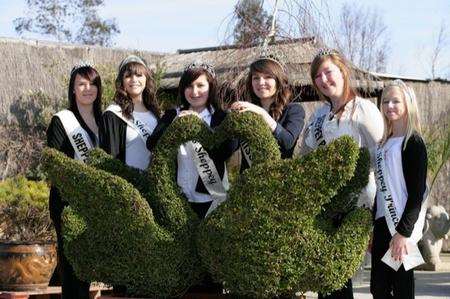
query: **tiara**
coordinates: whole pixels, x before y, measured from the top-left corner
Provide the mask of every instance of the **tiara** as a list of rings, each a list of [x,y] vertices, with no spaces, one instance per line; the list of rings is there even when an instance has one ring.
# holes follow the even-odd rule
[[[323,48],[319,49],[315,57],[316,58],[323,57],[321,56],[335,55],[340,54],[335,49],[329,48]]]
[[[133,62],[136,63],[140,64],[146,67],[148,67],[147,66],[144,60],[141,58],[135,55],[130,55],[121,61],[121,62],[119,66],[119,72],[128,64]]]
[[[404,94],[408,97],[410,102],[416,101],[415,100],[415,95],[414,91],[410,86],[406,85],[406,84],[403,80],[399,79],[395,79],[395,80],[389,82],[385,87],[385,89],[389,87],[398,87],[402,89],[403,89]]]
[[[253,61],[252,64],[256,62],[264,60],[268,60],[274,62],[280,66],[283,70],[285,70],[285,66],[276,55],[272,54],[262,53],[260,57]]]
[[[81,60],[79,62],[74,65],[72,69],[70,74],[71,76],[78,70],[82,68],[87,67],[94,68],[94,64],[91,61]]]
[[[214,67],[210,64],[204,62],[200,62],[196,61],[197,62],[193,62],[185,66],[184,71],[185,72],[190,70],[199,69],[205,70],[207,72],[214,78],[215,78],[216,74],[215,75]]]

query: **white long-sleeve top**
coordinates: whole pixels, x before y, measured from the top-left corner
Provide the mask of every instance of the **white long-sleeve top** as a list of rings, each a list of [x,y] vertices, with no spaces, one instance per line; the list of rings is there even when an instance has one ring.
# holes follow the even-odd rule
[[[357,96],[354,100],[348,102],[345,107],[339,120],[331,111],[331,106],[326,104],[316,110],[305,133],[303,153],[310,151],[318,147],[314,134],[313,126],[320,116],[326,115],[322,126],[323,138],[327,144],[336,139],[344,135],[349,135],[356,141],[359,146],[368,148],[371,156],[371,167],[368,184],[362,191],[358,200],[358,206],[372,207],[376,193],[376,186],[374,174],[374,167],[375,153],[377,145],[381,140],[383,135],[384,129],[382,116],[375,104],[368,100]]]

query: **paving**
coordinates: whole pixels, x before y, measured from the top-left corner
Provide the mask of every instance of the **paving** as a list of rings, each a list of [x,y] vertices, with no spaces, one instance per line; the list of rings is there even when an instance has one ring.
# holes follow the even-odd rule
[[[427,271],[415,271],[415,281],[416,299],[450,299],[450,253],[440,255],[444,266],[439,272]],[[354,299],[372,299],[372,294],[371,296],[369,287],[370,275],[370,269],[364,269],[354,284]],[[309,299],[317,298],[317,294],[310,292],[306,294],[306,298]]]

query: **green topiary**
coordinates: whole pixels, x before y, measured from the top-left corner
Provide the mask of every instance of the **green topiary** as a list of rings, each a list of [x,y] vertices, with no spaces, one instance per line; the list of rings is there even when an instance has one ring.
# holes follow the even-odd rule
[[[133,294],[157,297],[179,296],[201,276],[202,264],[234,294],[262,297],[308,290],[328,291],[339,288],[354,273],[365,250],[370,228],[370,212],[360,209],[350,211],[339,228],[325,230],[327,219],[318,216],[327,202],[352,178],[358,159],[358,147],[349,137],[345,137],[302,158],[281,160],[278,147],[269,129],[259,116],[249,113],[233,113],[213,132],[199,119],[192,115],[176,119],[167,130],[154,150],[152,165],[148,178],[95,150],[89,165],[84,165],[50,149],[44,152],[44,164],[51,178],[71,207],[64,212],[64,232],[66,253],[80,278],[115,284],[125,284]],[[249,143],[253,158],[252,167],[246,170],[229,192],[229,199],[202,222],[196,217],[176,184],[176,157],[179,146],[189,140],[197,140],[206,148],[211,148],[231,137],[246,139]],[[358,187],[367,178],[350,180]],[[356,188],[348,188],[353,193]]]

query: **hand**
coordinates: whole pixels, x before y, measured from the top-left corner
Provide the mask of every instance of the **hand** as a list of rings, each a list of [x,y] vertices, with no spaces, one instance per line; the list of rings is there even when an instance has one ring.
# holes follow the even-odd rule
[[[408,238],[403,236],[397,232],[398,233],[395,233],[390,242],[391,255],[395,261],[401,261],[403,260],[403,256],[408,254],[407,246],[407,242]]]
[[[181,117],[189,115],[194,115],[198,117],[199,118],[201,118],[199,114],[196,112],[192,110],[182,110],[178,115],[178,117]]]
[[[261,115],[263,112],[261,107],[256,105],[249,102],[242,101],[238,101],[234,103],[233,103],[230,108],[234,111],[241,112],[250,111]]]
[[[270,116],[268,112],[261,107],[252,103],[243,101],[237,101],[230,106],[231,110],[239,112],[239,113],[249,111],[257,114],[263,117],[264,120],[270,128],[272,132],[275,131],[276,125],[277,127],[277,122]]]

